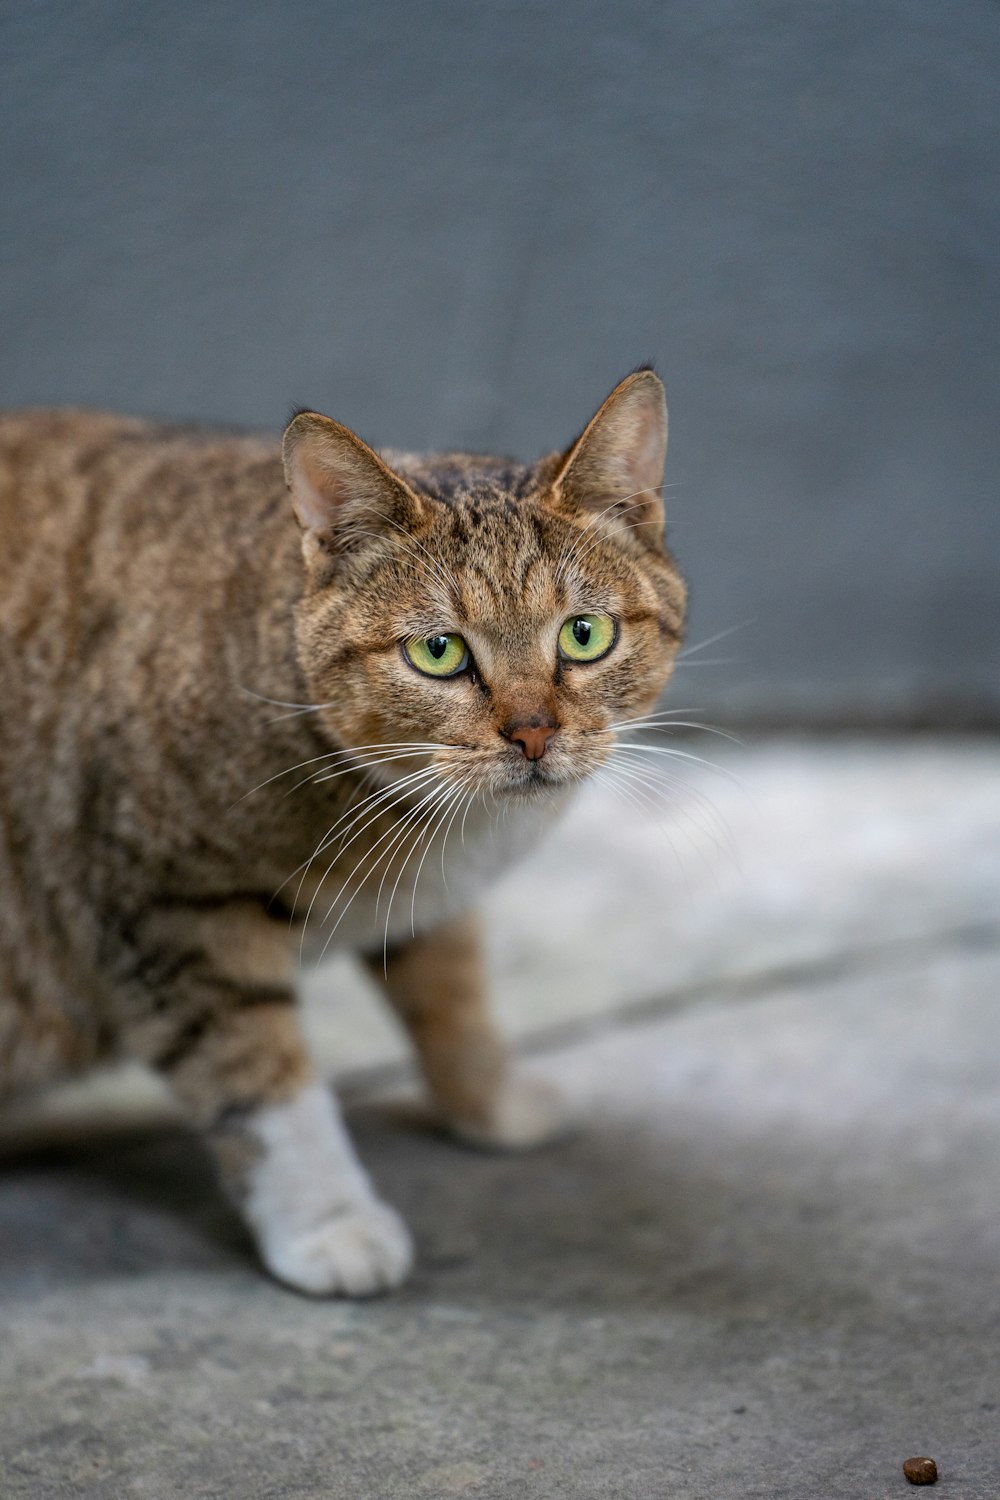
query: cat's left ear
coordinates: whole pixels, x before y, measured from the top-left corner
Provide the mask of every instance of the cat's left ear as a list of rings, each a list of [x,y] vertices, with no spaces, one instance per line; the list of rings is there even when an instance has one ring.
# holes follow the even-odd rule
[[[662,547],[664,516],[661,494],[667,441],[667,409],[663,384],[652,370],[644,367],[627,377],[615,387],[586,428],[562,457],[554,483],[555,492],[575,509],[621,518],[649,546]]]
[[[304,534],[303,543],[307,563],[347,552],[399,529],[415,530],[424,516],[421,502],[398,475],[366,444],[347,427],[317,413],[303,410],[294,416],[285,430],[282,448],[285,475],[294,511]]]

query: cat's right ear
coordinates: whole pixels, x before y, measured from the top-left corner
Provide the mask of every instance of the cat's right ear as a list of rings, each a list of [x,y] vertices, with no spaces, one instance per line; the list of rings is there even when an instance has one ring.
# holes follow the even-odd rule
[[[573,508],[598,518],[604,516],[620,520],[639,540],[656,549],[662,548],[664,517],[661,495],[667,440],[667,410],[663,385],[650,366],[643,366],[620,382],[561,460],[554,481],[555,489]]]
[[[411,531],[420,524],[423,508],[419,499],[373,450],[345,426],[315,412],[300,411],[291,419],[283,435],[282,453],[285,475],[297,521],[303,529],[303,547],[307,564],[329,567],[331,557],[354,549],[397,530]]]

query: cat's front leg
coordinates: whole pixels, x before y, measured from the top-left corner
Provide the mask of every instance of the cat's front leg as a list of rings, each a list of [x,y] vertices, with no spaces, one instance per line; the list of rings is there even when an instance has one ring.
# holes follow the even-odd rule
[[[318,1080],[311,1080],[285,1101],[260,1104],[242,1116],[223,1117],[209,1135],[220,1162],[236,1159],[226,1175],[237,1187],[238,1203],[255,1236],[263,1262],[278,1279],[299,1290],[316,1295],[368,1296],[401,1284],[412,1265],[413,1253],[409,1232],[397,1212],[377,1198],[349,1140],[333,1093]],[[246,1167],[239,1164],[249,1148],[253,1158]]]
[[[332,1092],[317,1078],[303,1043],[295,1010],[288,933],[253,904],[243,903],[209,910],[173,908],[152,914],[142,925],[135,975],[143,981],[133,994],[132,1043],[165,1077],[211,1146],[227,1189],[252,1231],[264,1264],[278,1279],[305,1293],[366,1296],[400,1284],[412,1266],[412,1245],[406,1226],[394,1210],[379,1200],[352,1147]]]
[[[520,1075],[512,1066],[509,1053],[489,1011],[482,946],[477,919],[468,914],[409,941],[365,957],[366,964],[406,1026],[417,1051],[430,1094],[446,1124],[456,1135],[472,1144],[495,1149],[527,1149],[565,1135],[568,1125],[565,1105],[555,1090],[540,1080]]]

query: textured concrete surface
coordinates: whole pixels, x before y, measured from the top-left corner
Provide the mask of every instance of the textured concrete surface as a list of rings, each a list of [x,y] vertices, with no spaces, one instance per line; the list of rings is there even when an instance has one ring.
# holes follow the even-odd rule
[[[1000,752],[994,744],[905,742],[765,746],[743,754],[738,774],[763,820],[731,825],[744,875],[716,866],[714,901],[690,864],[689,926],[679,903],[662,931],[651,920],[665,906],[643,830],[596,797],[572,830],[496,901],[508,915],[508,975],[537,971],[533,1016],[516,1022],[536,1067],[559,1080],[587,1125],[573,1142],[521,1159],[469,1155],[428,1131],[404,1088],[359,1101],[351,1119],[372,1173],[416,1228],[419,1270],[400,1295],[370,1304],[310,1303],[263,1280],[191,1137],[169,1123],[9,1153],[0,1171],[0,1491],[6,1496],[130,1500],[483,1496],[879,1500],[910,1493],[900,1464],[915,1452],[937,1458],[942,1496],[986,1500],[1000,1491],[1000,925],[995,908],[1000,847]],[[603,838],[611,895],[602,929],[586,878],[579,889],[585,916],[556,943],[544,907],[568,923],[584,835]],[[618,943],[628,955],[627,981],[602,1011],[586,998],[591,970],[604,975]],[[555,952],[586,1002],[545,1019]],[[379,1055],[373,1045],[355,1079],[356,1095]],[[630,842],[636,857],[627,901],[623,890]]]
[[[690,673],[703,701],[756,716],[867,714],[873,722],[911,712],[1000,712],[995,566],[999,540],[996,310],[1000,281],[997,175],[1000,39],[993,0],[845,0],[796,7],[785,0],[539,4],[532,0],[344,5],[318,0],[109,3],[105,0],[42,0],[4,7],[0,23],[0,203],[1,404],[73,401],[169,416],[279,426],[293,401],[321,406],[380,444],[486,447],[530,456],[570,439],[617,378],[641,359],[658,359],[672,408],[668,503],[675,545],[694,583],[694,639],[751,619],[753,625],[716,654],[739,662]]]

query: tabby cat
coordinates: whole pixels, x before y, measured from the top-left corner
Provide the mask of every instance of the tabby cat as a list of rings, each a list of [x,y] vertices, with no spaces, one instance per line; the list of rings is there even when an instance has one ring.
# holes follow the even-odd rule
[[[304,1293],[365,1295],[400,1283],[412,1262],[411,1240],[401,1218],[376,1196],[304,1046],[294,1001],[298,959],[346,947],[366,962],[411,1035],[440,1118],[469,1141],[512,1148],[542,1141],[558,1124],[551,1098],[516,1077],[488,1014],[474,904],[483,887],[533,842],[573,788],[609,758],[622,722],[646,712],[665,684],[681,637],[686,592],[661,535],[666,411],[661,381],[645,367],[620,382],[570,449],[527,466],[493,456],[378,454],[344,426],[308,410],[293,416],[282,449],[263,439],[160,427],[137,419],[72,411],[33,411],[0,420],[0,1099],[120,1056],[140,1059],[161,1073],[206,1139],[271,1273]]]

